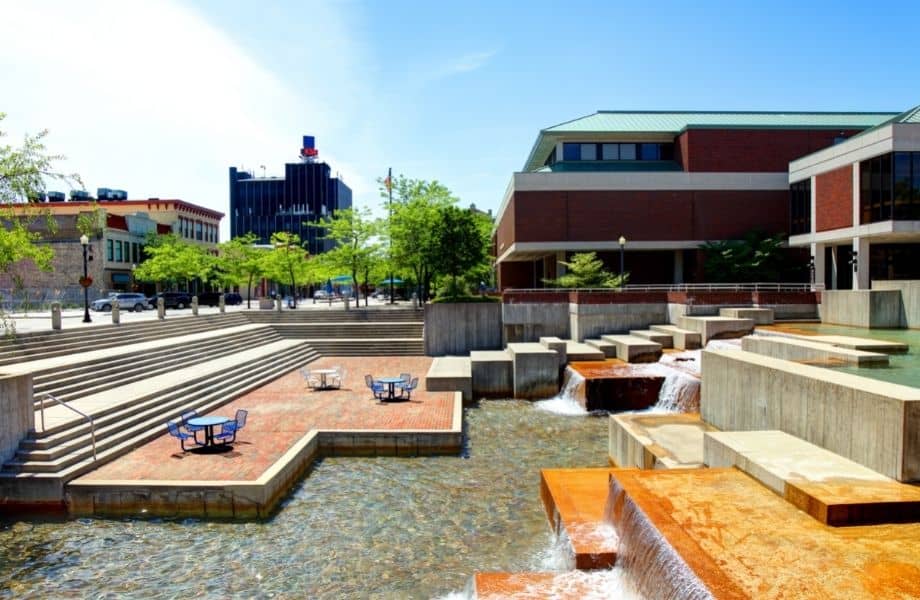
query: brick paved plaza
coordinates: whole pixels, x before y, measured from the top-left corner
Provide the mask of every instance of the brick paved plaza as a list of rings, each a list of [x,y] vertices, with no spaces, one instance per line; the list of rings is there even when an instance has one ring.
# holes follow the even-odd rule
[[[432,359],[425,357],[328,357],[310,364],[307,368],[316,369],[340,366],[348,371],[341,390],[312,391],[306,387],[300,371],[296,370],[218,409],[213,414],[231,416],[240,408],[249,410],[247,425],[238,435],[232,451],[215,454],[200,454],[180,451],[177,440],[167,434],[164,423],[163,436],[81,478],[85,481],[114,480],[255,480],[271,465],[311,429],[334,430],[355,430],[368,429],[403,430],[450,429],[453,407],[453,392],[425,392],[424,379]],[[364,382],[364,373],[370,373],[376,377],[397,376],[404,371],[421,379],[409,402],[382,403],[375,400]]]

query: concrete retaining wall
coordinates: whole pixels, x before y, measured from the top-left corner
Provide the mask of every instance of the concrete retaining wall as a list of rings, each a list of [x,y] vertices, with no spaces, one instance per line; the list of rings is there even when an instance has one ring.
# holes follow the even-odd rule
[[[666,303],[624,303],[620,304],[568,304],[571,338],[582,343],[586,339],[599,337],[604,334],[625,333],[633,329],[646,329],[653,324],[661,324],[667,322],[668,312]]]
[[[565,339],[570,338],[569,303],[535,303],[501,304],[502,336],[502,344],[525,342],[537,342],[541,336],[555,336]]]
[[[15,453],[20,442],[35,425],[34,418],[32,374],[19,374],[17,375],[0,375],[0,464],[10,459]]]
[[[702,371],[705,375],[702,387],[701,414],[704,421],[724,431],[781,430],[848,458],[887,476],[902,481],[920,481],[920,390],[827,369],[786,361],[742,351],[703,351],[702,356]]]
[[[832,290],[823,292],[820,308],[820,319],[825,323],[870,328],[894,328],[901,327],[902,308],[901,303],[901,292],[897,290]]]
[[[899,281],[896,280],[892,281],[872,281],[872,289],[881,291],[900,290],[899,321],[899,327],[906,328],[920,328],[920,281],[914,280],[905,280]]]
[[[426,305],[424,317],[425,321],[424,334],[425,352],[427,356],[465,355],[474,350],[496,350],[502,348],[502,304],[497,303],[443,303]]]

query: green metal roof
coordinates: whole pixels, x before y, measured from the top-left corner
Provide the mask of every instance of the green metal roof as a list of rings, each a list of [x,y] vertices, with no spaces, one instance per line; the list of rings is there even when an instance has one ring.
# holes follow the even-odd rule
[[[559,138],[582,134],[594,136],[607,133],[644,134],[678,134],[687,128],[771,128],[812,129],[831,128],[862,129],[876,126],[894,117],[897,113],[889,112],[743,112],[723,111],[719,112],[699,111],[599,111],[599,112],[541,130],[523,170],[532,171],[540,168]],[[915,109],[911,118],[920,119],[920,111]]]

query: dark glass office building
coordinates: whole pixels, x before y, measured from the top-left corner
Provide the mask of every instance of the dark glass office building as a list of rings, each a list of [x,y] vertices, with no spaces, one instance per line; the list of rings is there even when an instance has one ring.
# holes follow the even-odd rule
[[[250,173],[231,167],[229,171],[230,181],[230,215],[231,237],[238,237],[250,232],[260,237],[257,243],[268,244],[273,233],[288,232],[298,234],[311,254],[318,254],[330,248],[333,243],[322,239],[323,230],[307,226],[308,221],[314,223],[338,210],[350,208],[352,204],[352,194],[350,188],[338,178],[332,177],[329,165],[319,162],[306,161],[299,163],[289,163],[285,165],[285,176],[256,178]]]

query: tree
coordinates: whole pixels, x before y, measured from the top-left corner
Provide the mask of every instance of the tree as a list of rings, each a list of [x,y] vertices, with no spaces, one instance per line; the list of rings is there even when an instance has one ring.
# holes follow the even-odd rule
[[[603,263],[594,252],[575,253],[569,262],[559,261],[568,269],[565,274],[555,279],[543,279],[544,283],[555,287],[572,288],[613,288],[622,287],[628,279],[628,273],[621,275],[614,275],[605,269]]]
[[[450,278],[448,289],[448,297],[456,297],[465,294],[458,283],[458,279],[472,269],[482,264],[487,259],[488,238],[483,236],[482,229],[473,211],[462,209],[449,205],[438,208],[438,219],[434,232],[436,251],[433,263],[438,272]]]
[[[784,249],[784,238],[782,234],[770,235],[762,231],[755,230],[746,233],[742,239],[708,242],[700,246],[705,256],[704,270],[708,281],[715,282],[776,282],[780,280],[784,272],[790,270],[789,258]]]
[[[53,250],[47,245],[40,245],[41,234],[30,230],[29,226],[36,218],[45,215],[48,231],[53,233],[56,225],[49,212],[40,210],[33,201],[44,193],[46,181],[57,180],[69,184],[75,183],[83,187],[77,174],[63,174],[56,170],[55,163],[64,159],[61,155],[49,154],[44,144],[48,131],[44,130],[33,136],[26,135],[21,146],[17,147],[0,143],[0,222],[0,273],[9,274],[17,288],[22,288],[22,278],[12,270],[16,264],[29,259],[42,271],[52,271]],[[7,116],[0,112],[0,122]],[[5,137],[5,133],[0,129],[0,138]]]
[[[232,284],[241,285],[245,283],[247,290],[247,308],[251,308],[251,293],[253,282],[256,278],[261,278],[265,272],[265,257],[268,251],[263,248],[259,248],[254,245],[258,238],[255,234],[249,233],[243,236],[233,238],[219,245],[219,269],[224,275],[224,281]]]
[[[389,242],[388,255],[394,265],[406,269],[412,273],[418,286],[418,295],[421,300],[427,299],[432,279],[436,273],[436,262],[439,251],[436,228],[440,218],[439,209],[456,203],[457,199],[451,194],[450,190],[436,181],[411,180],[401,175],[393,183],[394,197],[390,218],[383,231]],[[388,197],[387,189],[382,178],[380,182],[382,197]]]
[[[273,248],[264,256],[263,265],[267,276],[280,282],[284,281],[290,283],[294,305],[296,309],[297,286],[307,282],[311,275],[311,266],[307,261],[308,253],[303,247],[299,235],[287,232],[279,232],[272,234],[271,241]]]
[[[212,257],[208,256],[201,246],[184,241],[174,234],[158,235],[152,234],[148,239],[145,251],[148,256],[137,268],[134,275],[136,280],[153,282],[170,285],[184,280],[188,289],[191,280],[200,278],[205,280],[209,277],[213,263]]]
[[[333,272],[346,271],[351,274],[354,284],[354,293],[356,304],[359,300],[359,275],[364,275],[364,285],[367,290],[368,281],[373,265],[380,262],[380,246],[376,239],[380,224],[372,219],[369,210],[344,209],[316,224],[308,224],[313,227],[323,228],[326,232],[323,238],[335,242],[335,247],[319,255],[317,260]]]

